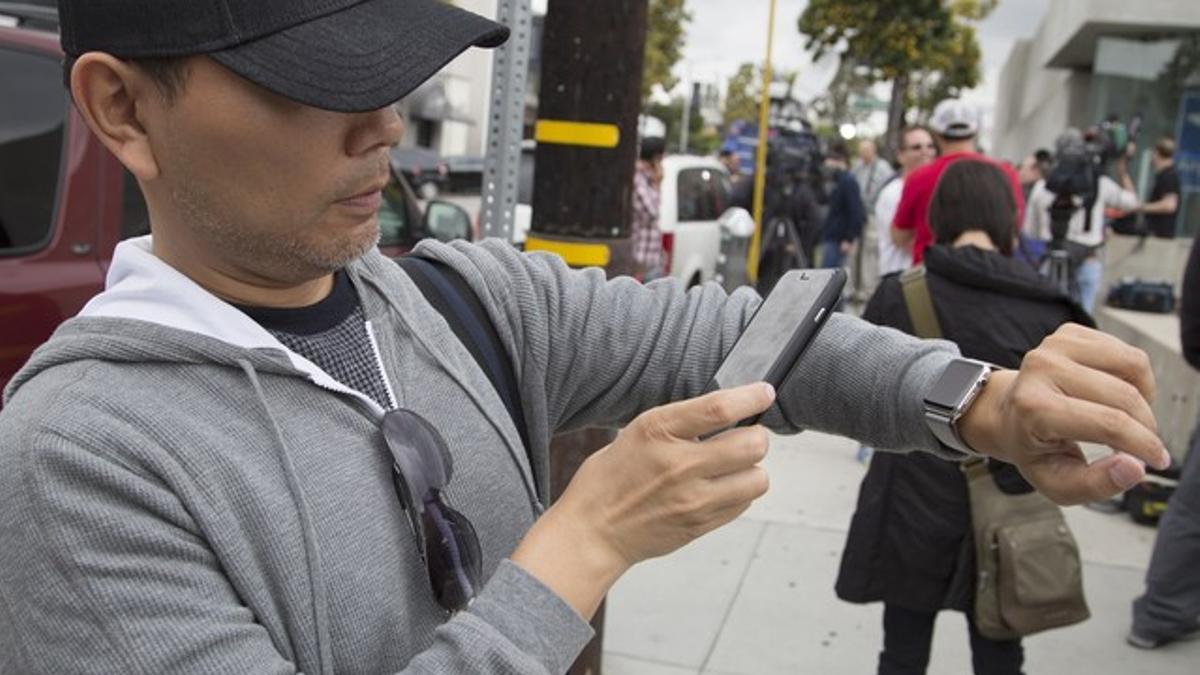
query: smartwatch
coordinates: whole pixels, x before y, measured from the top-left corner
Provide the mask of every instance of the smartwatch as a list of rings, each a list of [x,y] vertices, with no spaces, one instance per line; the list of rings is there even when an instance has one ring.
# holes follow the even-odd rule
[[[962,439],[957,428],[957,422],[970,407],[992,374],[998,367],[982,361],[958,358],[951,361],[936,381],[924,399],[925,419],[932,433],[948,449],[967,456],[978,456]]]

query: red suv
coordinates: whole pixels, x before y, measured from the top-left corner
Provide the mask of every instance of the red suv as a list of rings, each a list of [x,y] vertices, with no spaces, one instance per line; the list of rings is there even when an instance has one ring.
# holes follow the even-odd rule
[[[136,181],[92,134],[64,91],[55,9],[0,1],[0,82],[4,82],[0,110],[0,389],[61,322],[77,313],[90,298],[101,290],[114,247],[123,238],[148,233],[147,211]],[[420,238],[433,237],[444,240],[471,237],[471,219],[460,207],[444,202],[431,202],[424,217],[409,185],[395,173],[380,214],[381,248],[392,256],[408,251]]]

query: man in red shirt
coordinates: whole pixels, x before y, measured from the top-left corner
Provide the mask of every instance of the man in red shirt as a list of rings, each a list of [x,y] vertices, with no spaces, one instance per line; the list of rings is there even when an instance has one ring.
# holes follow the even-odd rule
[[[928,207],[942,172],[953,162],[966,158],[987,159],[975,150],[975,137],[978,132],[978,119],[974,110],[963,101],[948,99],[938,104],[930,121],[941,156],[932,163],[913,171],[905,182],[900,202],[895,214],[891,230],[892,239],[901,250],[911,248],[914,264],[921,264],[924,250],[934,239],[927,218]],[[1017,172],[1007,164],[996,162],[1009,177],[1017,207],[1013,216],[1019,227],[1024,209],[1024,198]]]

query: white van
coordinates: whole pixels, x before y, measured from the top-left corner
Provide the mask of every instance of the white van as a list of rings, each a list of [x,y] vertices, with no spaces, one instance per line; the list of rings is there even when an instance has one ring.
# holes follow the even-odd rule
[[[732,185],[727,170],[716,159],[687,155],[671,155],[663,159],[664,176],[661,187],[660,229],[663,234],[663,245],[669,261],[668,273],[689,286],[713,280],[717,273],[722,234],[719,220],[730,207]]]

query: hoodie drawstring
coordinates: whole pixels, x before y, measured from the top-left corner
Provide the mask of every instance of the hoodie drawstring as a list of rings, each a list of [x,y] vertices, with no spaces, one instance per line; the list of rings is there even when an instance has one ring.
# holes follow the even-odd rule
[[[311,535],[314,528],[307,504],[302,495],[296,469],[287,450],[287,445],[281,430],[271,410],[256,371],[249,361],[240,358],[237,362],[250,381],[269,426],[275,436],[279,464],[286,479],[287,486],[300,521],[310,586],[313,597],[313,620],[317,639],[319,672],[332,673],[332,656],[330,644],[325,587],[321,582],[319,553]]]

